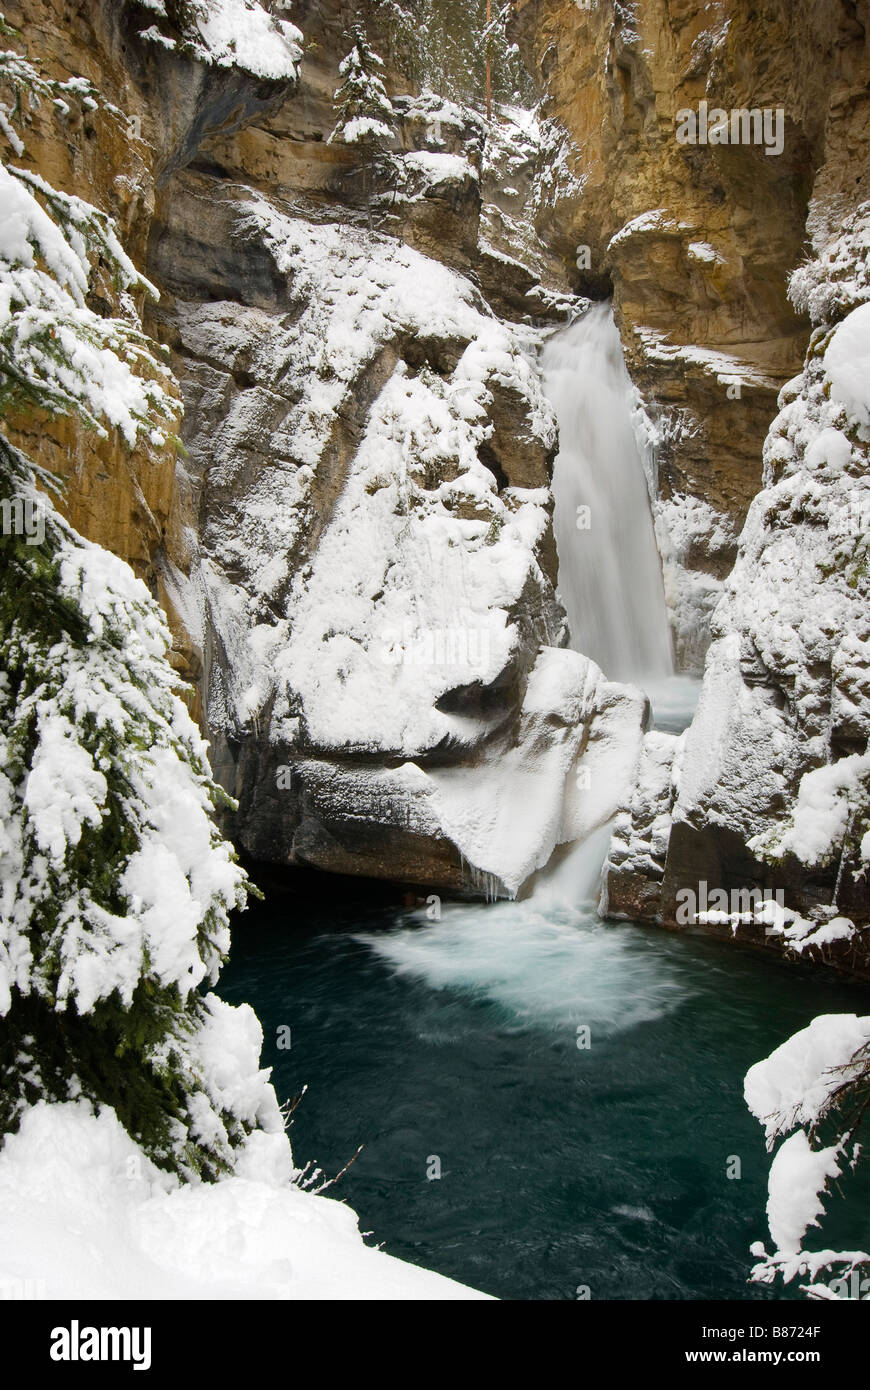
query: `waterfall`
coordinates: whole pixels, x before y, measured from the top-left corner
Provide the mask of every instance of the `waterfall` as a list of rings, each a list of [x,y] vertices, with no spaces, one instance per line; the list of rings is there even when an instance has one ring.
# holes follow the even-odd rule
[[[572,647],[595,660],[609,678],[645,684],[673,675],[672,649],[659,556],[655,542],[647,483],[631,420],[632,388],[610,302],[591,306],[587,313],[550,339],[543,352],[544,391],[555,409],[560,433],[560,450],[554,466],[553,489],[555,501],[554,526],[559,559],[559,593],[569,621]]]

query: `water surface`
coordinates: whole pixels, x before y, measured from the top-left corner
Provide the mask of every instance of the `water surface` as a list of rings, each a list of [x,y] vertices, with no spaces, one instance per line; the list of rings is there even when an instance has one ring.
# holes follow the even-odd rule
[[[676,936],[651,928],[605,923],[553,900],[485,907],[445,904],[440,922],[387,902],[363,884],[326,881],[317,894],[278,898],[240,917],[221,990],[227,999],[252,1002],[265,1026],[264,1058],[283,1100],[308,1087],[290,1131],[298,1164],[311,1160],[335,1174],[362,1143],[365,1149],[332,1194],[345,1198],[387,1251],[505,1298],[573,1300],[585,1286],[593,1299],[733,1299],[800,1296],[747,1284],[750,1242],[763,1237],[768,1163],[760,1127],[743,1105],[741,1080],[748,1067],[821,1012],[868,1012],[867,990],[698,936]],[[834,1212],[823,1241],[870,1247],[870,1221],[843,1223]],[[291,1028],[291,1050],[276,1048],[280,1027]],[[726,1177],[737,1158],[740,1180]]]

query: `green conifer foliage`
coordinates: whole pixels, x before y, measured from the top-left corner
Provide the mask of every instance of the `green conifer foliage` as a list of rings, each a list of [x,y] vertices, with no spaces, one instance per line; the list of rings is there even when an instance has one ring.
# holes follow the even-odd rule
[[[213,1177],[231,1169],[238,1146],[263,1121],[274,1130],[276,1104],[263,1091],[261,1073],[240,1099],[226,1079],[226,1056],[238,1047],[241,1012],[200,989],[214,980],[229,945],[228,913],[245,902],[246,879],[212,816],[223,797],[208,768],[205,745],[188,714],[166,655],[171,638],[157,604],[125,563],[77,535],[52,504],[58,485],[5,436],[0,436],[0,1134],[15,1128],[24,1107],[39,1100],[85,1099],[111,1107],[156,1164],[183,1175]],[[161,450],[171,434],[179,410],[172,377],[138,322],[133,294],[154,291],[129,263],[105,214],[5,161],[0,166],[0,418],[27,410],[76,416],[85,427]],[[47,94],[45,82],[19,53],[0,54],[0,84],[17,92],[16,105],[3,107],[0,126],[17,155],[21,140],[11,126],[21,105]],[[99,317],[86,304],[97,257],[115,281],[119,317]]]
[[[357,24],[351,29],[350,36],[353,46],[338,68],[343,81],[334,96],[337,112],[336,126],[330,138],[375,149],[381,149],[393,138],[392,123],[395,114],[378,70],[383,68],[383,61],[370,47],[364,29]]]

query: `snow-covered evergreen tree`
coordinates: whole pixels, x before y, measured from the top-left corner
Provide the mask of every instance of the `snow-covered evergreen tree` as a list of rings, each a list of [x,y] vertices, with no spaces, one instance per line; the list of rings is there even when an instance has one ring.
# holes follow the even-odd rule
[[[343,82],[333,95],[338,120],[329,139],[358,147],[361,152],[363,194],[371,227],[370,195],[375,172],[386,148],[393,136],[391,123],[395,113],[378,70],[383,68],[383,61],[370,47],[363,27],[355,24],[349,33],[354,45],[338,67]]]
[[[343,81],[333,96],[337,111],[337,123],[329,139],[359,145],[367,149],[383,149],[392,138],[392,124],[395,114],[379,72],[383,67],[383,61],[370,47],[364,29],[356,24],[349,33],[354,45],[338,67]]]
[[[82,1098],[111,1108],[153,1161],[182,1175],[213,1177],[232,1168],[235,1152],[254,1128],[282,1128],[275,1095],[255,1067],[239,1083],[240,1055],[250,1059],[250,1010],[234,1010],[200,988],[215,979],[228,945],[228,913],[244,901],[246,880],[212,818],[222,794],[210,775],[204,744],[188,714],[166,655],[171,638],[157,604],[124,562],[78,536],[52,504],[58,485],[4,435],[0,435],[0,1083],[0,1135],[15,1129],[25,1108],[38,1101]],[[106,215],[7,161],[0,166],[0,418],[33,411],[74,416],[104,436],[118,430],[127,444],[165,448],[179,410],[171,374],[142,330],[132,296],[153,290],[129,262]],[[27,104],[56,90],[17,53],[0,53],[0,85],[17,99],[3,108],[0,124],[16,156],[24,148],[12,123]],[[86,303],[97,263],[113,281],[117,317],[100,317]],[[75,79],[64,90],[93,103],[93,89]]]
[[[382,53],[419,87],[430,87],[481,111],[485,110],[486,88],[486,56],[490,57],[493,101],[532,106],[536,99],[535,86],[508,31],[511,6],[500,0],[491,0],[489,25],[486,0],[364,0],[361,7],[369,32],[375,36]]]

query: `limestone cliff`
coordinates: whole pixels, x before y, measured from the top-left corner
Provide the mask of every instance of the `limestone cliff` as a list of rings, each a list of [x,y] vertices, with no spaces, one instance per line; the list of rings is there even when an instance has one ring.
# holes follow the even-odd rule
[[[98,113],[84,99],[33,112],[25,160],[60,186],[104,207],[161,298],[146,309],[148,330],[167,347],[185,409],[183,458],[148,459],[44,420],[7,422],[40,439],[41,459],[67,476],[67,512],[80,531],[128,558],[165,604],[221,780],[241,801],[235,836],[256,857],[481,894],[515,892],[561,841],[586,834],[610,816],[634,765],[635,787],[617,822],[606,887],[611,912],[671,923],[684,885],[784,887],[793,916],[771,933],[849,952],[839,913],[865,920],[863,793],[870,662],[864,560],[836,529],[859,492],[866,452],[860,401],[830,403],[843,374],[831,342],[865,301],[869,13],[865,0],[647,0],[515,0],[512,28],[544,93],[539,113],[504,108],[492,127],[472,108],[420,87],[391,47],[383,75],[392,108],[389,137],[375,158],[334,137],[334,92],[355,6],[299,0],[291,14],[304,33],[301,61],[271,67],[255,60],[257,25],[296,53],[288,6],[243,4],[251,25],[230,41],[197,0],[14,0],[7,12],[57,75],[83,74],[106,99]],[[687,736],[641,735],[645,701],[565,647],[548,488],[556,439],[536,360],[545,334],[580,307],[580,295],[613,295],[629,367],[652,426],[651,495],[679,664],[700,671],[712,637],[699,716]],[[700,108],[770,112],[769,136],[754,143],[681,143],[677,131]],[[840,840],[823,843],[807,829],[821,799]]]
[[[544,93],[544,113],[567,128],[580,152],[581,188],[541,214],[539,229],[573,263],[578,247],[589,247],[589,269],[579,270],[578,288],[612,288],[629,367],[659,423],[657,526],[680,661],[685,667],[699,669],[709,636],[708,619],[736,555],[736,539],[761,480],[761,450],[781,386],[799,370],[808,337],[808,322],[786,298],[787,277],[803,257],[808,240],[852,211],[870,192],[867,158],[870,7],[862,0],[768,0],[760,5],[741,0],[588,0],[517,0],[513,27]],[[707,108],[782,111],[782,150],[771,144],[679,143],[680,112]]]
[[[57,72],[84,72],[116,110],[104,153],[82,162],[77,131],[47,128],[29,156],[111,213],[161,295],[145,322],[168,348],[185,406],[184,458],[167,457],[160,479],[143,479],[120,446],[103,447],[104,461],[77,468],[64,461],[70,515],[81,529],[133,561],[159,594],[174,624],[177,663],[193,684],[218,775],[241,804],[232,828],[240,845],[260,859],[397,878],[462,892],[508,894],[545,863],[555,845],[606,821],[638,749],[645,702],[566,649],[564,615],[555,595],[556,565],[549,486],[556,437],[535,360],[542,333],[574,305],[561,261],[537,235],[527,210],[540,198],[542,132],[528,113],[507,114],[493,137],[475,111],[416,88],[394,66],[384,69],[392,100],[390,141],[376,160],[332,135],[349,11],[337,3],[293,9],[306,34],[304,62],[276,75],[237,23],[232,41],[199,2],[72,5],[28,0],[9,14],[27,33],[39,26]],[[619,778],[599,775],[599,799],[566,797],[579,758],[620,766]],[[280,40],[289,23],[241,0],[221,1]],[[65,443],[48,435],[41,457],[53,464]]]

